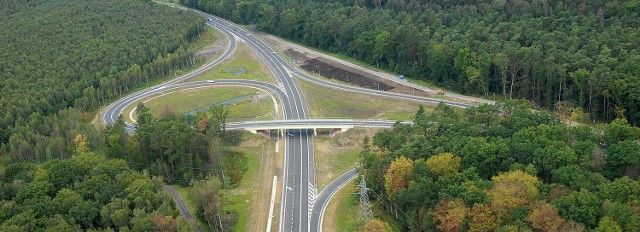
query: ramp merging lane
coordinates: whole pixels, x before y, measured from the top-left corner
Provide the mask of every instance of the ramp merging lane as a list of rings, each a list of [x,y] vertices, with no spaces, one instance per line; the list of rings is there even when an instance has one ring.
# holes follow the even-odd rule
[[[131,94],[109,105],[102,114],[104,124],[113,124],[122,113],[126,107],[152,95],[181,88],[204,86],[246,86],[268,90],[279,98],[285,121],[231,123],[226,127],[230,129],[265,128],[284,128],[285,144],[285,154],[279,231],[322,231],[322,224],[323,212],[331,198],[343,185],[357,176],[357,169],[352,169],[335,180],[319,193],[316,187],[315,178],[313,144],[313,129],[334,125],[341,126],[390,127],[396,122],[365,120],[337,120],[315,119],[309,120],[309,107],[300,87],[294,78],[294,75],[311,82],[330,88],[347,91],[429,103],[442,103],[463,108],[470,107],[470,104],[431,98],[379,91],[335,83],[309,75],[301,71],[291,64],[270,46],[251,33],[228,21],[197,10],[200,15],[214,19],[206,24],[223,32],[229,39],[229,45],[222,56],[210,63],[190,73],[155,86]],[[187,79],[200,74],[217,65],[230,56],[236,48],[238,40],[244,43],[259,56],[276,78],[278,85],[259,81],[245,80],[214,80],[179,83]],[[136,130],[133,125],[127,124],[127,130]]]
[[[124,108],[133,103],[156,92],[165,90],[163,89],[174,84],[185,80],[203,73],[219,64],[230,56],[235,50],[237,46],[237,42],[234,36],[230,33],[226,31],[223,31],[229,40],[229,44],[223,55],[210,63],[199,68],[190,73],[184,75],[166,82],[162,84],[147,88],[124,97],[110,104],[103,112],[102,119],[105,124],[113,124],[117,119],[124,109]],[[208,24],[209,27],[214,25]]]
[[[314,198],[315,189],[315,171],[309,163],[314,163],[312,133],[305,129],[286,129],[283,184],[279,227],[281,231],[309,231],[309,220],[311,208],[310,199]],[[237,38],[247,44],[264,62],[274,75],[280,87],[288,99],[287,104],[283,104],[284,119],[305,119],[309,117],[308,105],[297,82],[286,68],[278,53],[251,33],[232,23],[218,18],[212,21],[218,28],[232,32]]]

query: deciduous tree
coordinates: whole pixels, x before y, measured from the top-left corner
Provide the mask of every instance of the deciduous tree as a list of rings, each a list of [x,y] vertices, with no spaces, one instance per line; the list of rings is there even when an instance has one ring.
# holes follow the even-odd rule
[[[564,222],[564,219],[561,218],[553,205],[543,202],[539,202],[533,205],[526,219],[527,222],[531,223],[531,227],[538,231],[557,231]]]
[[[429,158],[426,162],[427,166],[431,173],[435,178],[452,178],[460,170],[461,164],[461,158],[450,153],[440,153],[442,154],[435,155]]]
[[[460,199],[454,199],[450,200],[446,199],[442,199],[435,208],[432,214],[434,222],[438,226],[436,226],[439,231],[455,232],[460,231],[464,228],[464,222],[467,216],[469,209],[465,205],[464,201]]]
[[[392,196],[399,190],[408,187],[412,175],[413,169],[413,160],[406,158],[401,156],[392,161],[384,176],[385,180],[385,188],[388,194]]]

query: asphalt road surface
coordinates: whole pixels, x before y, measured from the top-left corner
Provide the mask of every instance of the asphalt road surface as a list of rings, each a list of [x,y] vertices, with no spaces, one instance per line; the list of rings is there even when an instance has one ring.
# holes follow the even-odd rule
[[[103,113],[103,121],[107,124],[113,124],[126,107],[148,96],[179,88],[209,85],[233,85],[250,86],[269,90],[280,98],[284,119],[307,119],[309,115],[308,105],[294,75],[317,84],[335,89],[428,103],[441,103],[464,108],[472,105],[452,101],[380,91],[344,85],[313,77],[299,70],[288,62],[277,52],[264,42],[251,33],[232,23],[205,13],[199,12],[203,16],[213,18],[213,22],[206,23],[220,30],[229,38],[229,46],[221,57],[189,74],[177,78],[159,85],[142,90],[127,96],[109,105]],[[286,136],[285,142],[284,179],[281,210],[280,215],[280,231],[317,231],[321,229],[322,212],[330,200],[331,195],[348,181],[355,176],[355,170],[350,171],[333,182],[318,194],[315,185],[315,176],[312,131],[307,129],[290,129],[285,132]],[[257,54],[267,66],[277,79],[278,86],[264,82],[244,80],[227,80],[205,81],[186,83],[178,83],[184,80],[202,73],[218,64],[228,57],[235,49],[237,45],[237,40],[243,42]],[[360,124],[364,126],[373,126],[374,122]],[[131,125],[127,125],[127,129],[132,130],[136,129]]]
[[[186,203],[179,192],[173,188],[169,186],[165,185],[164,187],[165,191],[171,194],[174,201],[175,202],[180,213],[186,220],[195,220],[193,215],[189,210],[188,205],[187,207]],[[203,228],[201,227],[199,223],[197,223],[197,231],[200,232],[204,232]]]

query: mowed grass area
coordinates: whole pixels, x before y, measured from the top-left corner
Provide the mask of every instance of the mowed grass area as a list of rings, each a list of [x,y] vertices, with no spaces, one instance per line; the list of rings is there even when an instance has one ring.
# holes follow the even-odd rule
[[[360,153],[363,147],[363,141],[365,136],[372,138],[375,133],[382,129],[360,128],[354,128],[342,133],[337,134],[332,138],[316,136],[314,141],[316,168],[316,183],[319,192],[327,185],[336,178],[351,169],[359,165],[360,159]]]
[[[263,64],[262,60],[245,45],[239,42],[235,51],[226,61],[212,69],[200,75],[189,79],[188,81],[195,81],[221,79],[244,79],[262,81],[272,83],[277,83],[275,79],[268,68]],[[241,73],[240,69],[245,69]]]
[[[300,84],[305,93],[309,105],[311,116],[317,118],[343,118],[366,119],[395,120],[412,120],[420,104],[422,104],[428,112],[435,107],[435,105],[403,100],[399,100],[378,96],[336,90],[316,85],[312,83],[300,80]]]
[[[360,159],[359,154],[360,150],[352,146],[346,148],[337,146],[332,142],[330,138],[316,137],[314,142],[315,142],[316,179],[316,184],[319,192],[333,180],[344,173],[353,168],[356,167]]]
[[[327,207],[325,213],[325,217],[323,221],[323,230],[329,232],[343,232],[356,231],[358,217],[359,203],[358,187],[355,185],[361,178],[356,178],[348,183],[341,189],[336,194]]]
[[[227,101],[224,105],[230,112],[228,116],[228,121],[261,120],[273,120],[275,111],[272,99],[266,92],[257,90],[252,88],[230,87],[216,87],[210,88],[206,88],[188,89],[169,92],[162,95],[156,95],[141,101],[149,108],[151,113],[156,117],[160,117],[168,113],[182,114],[214,104],[218,104]],[[129,116],[130,112],[138,103],[129,106],[123,112],[124,117],[126,122],[132,122]],[[228,101],[233,99],[238,99],[234,101]],[[131,116],[136,117],[135,113]]]

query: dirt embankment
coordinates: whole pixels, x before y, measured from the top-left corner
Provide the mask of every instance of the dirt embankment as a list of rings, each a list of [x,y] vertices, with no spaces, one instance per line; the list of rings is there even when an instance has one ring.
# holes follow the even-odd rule
[[[284,51],[285,54],[293,60],[294,65],[310,73],[318,74],[331,80],[336,80],[356,86],[371,89],[413,95],[428,97],[432,97],[432,94],[422,90],[402,85],[397,83],[357,69],[348,66],[338,62],[320,57],[303,50],[301,50],[294,46],[290,46],[286,43],[282,43],[269,37],[263,37],[266,41]]]

